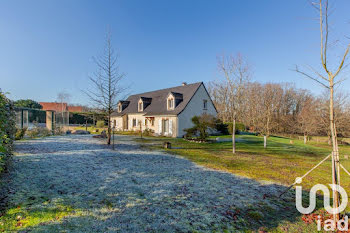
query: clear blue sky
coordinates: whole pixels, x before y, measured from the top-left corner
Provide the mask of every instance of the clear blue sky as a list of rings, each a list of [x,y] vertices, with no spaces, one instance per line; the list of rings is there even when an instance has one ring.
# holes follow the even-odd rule
[[[254,68],[254,80],[262,82],[295,82],[298,87],[308,88],[316,93],[320,93],[321,87],[291,71],[295,64],[308,64],[319,67],[319,27],[316,20],[317,15],[314,9],[309,5],[307,0],[290,1],[286,0],[248,0],[242,1],[224,0],[220,1],[188,0],[133,0],[129,1],[45,0],[1,0],[0,5],[0,88],[4,91],[9,92],[12,99],[29,98],[39,101],[55,101],[58,92],[65,91],[72,95],[71,102],[87,104],[87,99],[80,90],[88,87],[88,76],[96,69],[91,58],[101,53],[104,46],[105,34],[109,26],[113,35],[113,45],[118,50],[120,58],[120,69],[127,74],[125,83],[131,86],[130,92],[135,93],[178,85],[185,81],[189,83],[201,81],[207,82],[217,77],[216,56],[223,53],[227,54],[240,52],[247,58]],[[344,35],[350,36],[350,0],[337,0],[333,5],[335,12],[332,16],[332,35],[336,38],[344,41],[335,48],[340,49],[345,46]],[[342,86],[349,91],[349,80]]]

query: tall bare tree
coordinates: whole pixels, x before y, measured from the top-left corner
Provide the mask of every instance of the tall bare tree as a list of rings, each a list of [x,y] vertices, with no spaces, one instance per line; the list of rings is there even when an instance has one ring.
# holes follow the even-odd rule
[[[66,104],[68,107],[68,102],[70,101],[71,95],[69,93],[62,91],[57,94],[57,101],[61,104],[61,108],[62,124],[64,125],[68,123],[66,120],[65,116],[65,112],[68,110],[64,108],[64,104]]]
[[[343,81],[343,79],[339,79],[338,77],[341,72],[346,67],[345,62],[346,62],[348,53],[349,53],[350,43],[347,45],[345,50],[338,64],[334,70],[329,67],[328,51],[329,45],[329,7],[328,0],[319,0],[318,2],[312,3],[317,10],[319,14],[320,34],[320,52],[321,64],[323,68],[323,72],[322,73],[310,67],[310,69],[315,73],[312,75],[300,70],[296,66],[296,71],[310,79],[314,80],[325,88],[329,90],[329,126],[331,134],[332,146],[332,178],[333,184],[340,185],[340,172],[339,153],[337,135],[337,128],[336,126],[335,115],[334,96],[335,86]],[[336,210],[339,206],[339,195],[337,190],[333,190],[333,205]],[[334,220],[339,220],[339,214],[334,214]]]
[[[226,100],[228,100],[227,111],[231,115],[232,125],[232,142],[233,144],[232,151],[234,155],[236,152],[235,134],[236,128],[236,121],[242,118],[243,113],[244,109],[244,103],[245,93],[244,89],[246,85],[249,81],[251,77],[252,71],[250,66],[245,60],[241,54],[237,54],[236,56],[231,55],[229,56],[218,56],[218,66],[219,70],[223,75],[225,80],[217,83],[225,88],[223,90],[226,95]]]
[[[92,89],[84,91],[89,98],[94,103],[106,113],[108,122],[107,143],[109,146],[111,142],[111,135],[112,131],[111,122],[111,115],[116,108],[117,104],[117,99],[126,89],[121,82],[125,75],[119,71],[118,61],[118,57],[116,53],[113,48],[111,38],[111,34],[109,31],[106,36],[106,42],[104,52],[101,56],[93,57],[93,61],[94,61],[97,67],[97,72],[93,73],[93,75],[89,77],[92,85]]]

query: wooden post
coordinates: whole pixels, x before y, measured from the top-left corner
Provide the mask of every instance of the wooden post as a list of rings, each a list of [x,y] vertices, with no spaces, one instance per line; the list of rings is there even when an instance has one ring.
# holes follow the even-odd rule
[[[115,132],[114,131],[115,125],[112,129],[112,139],[113,137],[112,143],[112,147],[114,151],[115,149],[115,143],[114,139],[116,138],[114,136]]]

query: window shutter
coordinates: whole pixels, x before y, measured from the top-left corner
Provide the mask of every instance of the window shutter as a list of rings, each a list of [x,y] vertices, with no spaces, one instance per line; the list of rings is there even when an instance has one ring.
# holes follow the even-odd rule
[[[172,121],[170,118],[169,123],[169,135],[172,135],[173,132],[171,131],[173,130],[172,127]]]
[[[159,119],[158,124],[158,133],[161,134],[162,132],[162,121],[163,120]]]

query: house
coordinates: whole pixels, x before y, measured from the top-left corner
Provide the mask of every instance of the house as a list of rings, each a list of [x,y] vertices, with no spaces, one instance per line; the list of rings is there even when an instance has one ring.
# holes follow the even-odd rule
[[[46,110],[47,110],[59,112],[83,112],[84,110],[82,106],[70,106],[66,103],[50,102],[39,102],[40,106],[41,104],[43,108],[41,109]]]
[[[180,86],[143,93],[129,96],[126,100],[120,100],[117,105],[117,109],[111,116],[112,124],[117,130],[126,131],[132,131],[150,129],[157,135],[161,135],[173,137],[183,137],[185,133],[184,129],[194,126],[191,120],[193,116],[198,116],[205,113],[215,116],[217,115],[217,111],[202,81],[197,83],[189,84],[184,83]]]

